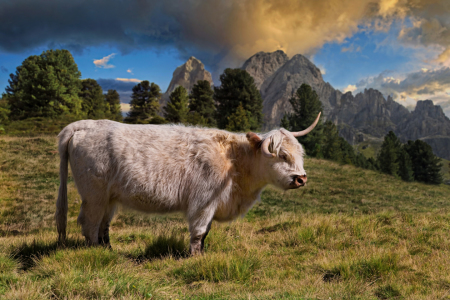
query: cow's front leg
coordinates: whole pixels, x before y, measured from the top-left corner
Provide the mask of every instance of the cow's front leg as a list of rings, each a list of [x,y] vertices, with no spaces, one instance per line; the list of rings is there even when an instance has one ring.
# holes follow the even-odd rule
[[[203,253],[204,244],[204,240],[210,229],[212,220],[214,213],[214,208],[209,208],[201,211],[189,218],[190,243],[190,251],[191,255],[195,255]]]

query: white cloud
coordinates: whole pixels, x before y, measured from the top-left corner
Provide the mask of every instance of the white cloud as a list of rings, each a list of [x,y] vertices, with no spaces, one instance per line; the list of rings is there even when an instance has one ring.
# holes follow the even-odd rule
[[[355,46],[353,43],[351,44],[347,47],[343,47],[341,48],[341,52],[361,52],[361,47],[359,46]]]
[[[113,58],[113,57],[117,54],[113,53],[109,55],[104,57],[101,59],[94,59],[94,61],[93,61],[96,67],[101,68],[107,69],[110,68],[114,68],[115,66],[111,64],[108,64],[109,60]]]
[[[131,68],[127,70],[127,72],[133,75],[132,69]]]
[[[391,94],[395,100],[408,107],[415,107],[417,100],[433,100],[435,105],[441,105],[446,115],[450,117],[450,67],[443,67],[438,69],[433,69],[421,68],[420,70],[400,75],[393,76],[387,72],[383,72],[376,76],[365,78],[359,81],[356,85],[356,92],[361,92],[366,88],[373,88],[378,90],[386,96]]]
[[[125,82],[129,82],[140,83],[142,80],[137,79],[133,78],[117,78],[114,80]]]

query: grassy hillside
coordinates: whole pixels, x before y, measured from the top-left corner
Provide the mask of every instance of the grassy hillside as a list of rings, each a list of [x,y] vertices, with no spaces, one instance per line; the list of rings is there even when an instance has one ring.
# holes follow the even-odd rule
[[[377,155],[381,148],[383,141],[382,139],[371,139],[366,141],[355,145],[355,149],[356,151],[361,153],[367,158],[372,158],[376,159]]]
[[[214,223],[206,242],[206,254],[198,257],[187,256],[189,236],[186,223],[181,215],[146,215],[121,210],[112,225],[112,250],[100,248],[86,248],[76,223],[80,202],[73,180],[69,179],[69,240],[65,246],[58,245],[53,217],[57,193],[59,161],[54,137],[21,138],[0,136],[0,298],[11,299],[143,299],[424,299],[450,299],[450,186],[443,185],[437,186],[405,182],[374,172],[336,164],[328,161],[308,159],[305,167],[308,173],[308,186],[299,190],[284,192],[269,188],[262,194],[262,201],[253,207],[245,217],[234,222],[222,224]]]

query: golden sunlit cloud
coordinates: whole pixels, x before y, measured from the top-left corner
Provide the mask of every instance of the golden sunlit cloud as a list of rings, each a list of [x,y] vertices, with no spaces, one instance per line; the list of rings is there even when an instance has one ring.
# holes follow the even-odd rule
[[[130,104],[128,103],[120,103],[121,109],[121,111],[126,113],[130,111]]]
[[[290,56],[300,53],[308,56],[313,54],[325,44],[332,42],[341,43],[359,31],[367,29],[388,31],[395,20],[403,21],[407,18],[415,23],[412,27],[410,22],[403,22],[404,29],[398,39],[406,44],[437,45],[445,47],[450,46],[450,38],[447,42],[445,28],[450,33],[450,23],[445,21],[436,21],[435,11],[437,6],[441,15],[448,15],[450,9],[445,0],[304,0],[243,0],[217,1],[193,0],[174,5],[171,1],[164,2],[164,13],[175,18],[180,26],[182,39],[197,48],[210,53],[222,53],[219,65],[224,66],[239,67],[244,60],[260,51],[268,52],[283,50]],[[343,52],[349,51],[356,52],[361,51],[360,46],[351,45],[341,48]]]
[[[343,89],[343,93],[352,92],[353,92],[357,89],[356,85],[349,85]]]
[[[117,78],[114,80],[125,82],[131,82],[140,83],[142,80],[137,79],[133,78]]]

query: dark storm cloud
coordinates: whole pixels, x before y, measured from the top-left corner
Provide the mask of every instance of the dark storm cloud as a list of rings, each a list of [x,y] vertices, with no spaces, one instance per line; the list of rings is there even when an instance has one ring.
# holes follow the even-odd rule
[[[8,73],[8,69],[3,66],[1,66],[0,69],[1,72],[4,73]]]
[[[128,103],[131,101],[132,89],[137,83],[135,82],[126,82],[114,79],[97,79],[98,84],[102,87],[104,93],[106,93],[109,89],[116,90],[119,94],[121,103]]]
[[[103,91],[105,92],[111,89],[115,90],[120,93],[123,92],[127,92],[131,93],[133,87],[138,83],[132,82],[125,82],[114,79],[97,79],[98,84],[102,87]]]
[[[151,0],[112,1],[106,0],[93,1],[79,0],[70,1],[60,0],[50,1],[18,0],[0,2],[0,51],[16,53],[42,46],[50,48],[65,48],[77,53],[82,53],[87,46],[109,46],[116,47],[123,53],[127,53],[135,49],[151,48],[155,50],[162,49],[168,46],[175,47],[188,56],[190,44],[184,40],[177,17],[182,12],[175,10],[171,12],[166,12],[170,7],[166,2]],[[175,7],[179,2],[170,1]]]
[[[448,12],[447,0],[434,0],[432,4],[428,4],[428,0],[308,0],[183,0],[137,0],[121,1],[99,0],[95,1],[79,0],[3,0],[0,4],[0,51],[19,52],[39,46],[58,47],[80,52],[88,46],[116,46],[123,54],[135,49],[150,48],[154,50],[176,47],[183,59],[194,55],[213,68],[218,65],[237,66],[245,59],[259,51],[273,51],[281,49],[291,56],[298,53],[310,54],[329,42],[342,42],[376,19],[377,25],[374,30],[389,28],[392,19],[410,17],[422,20],[423,25],[429,20],[428,14],[420,15],[422,11],[434,11],[437,3],[442,3],[438,10],[444,13]],[[405,28],[402,38],[415,40],[415,29]],[[448,38],[445,34],[435,38],[445,47]],[[421,39],[417,42],[424,44],[431,43],[426,39]],[[424,31],[427,36],[430,31]]]

